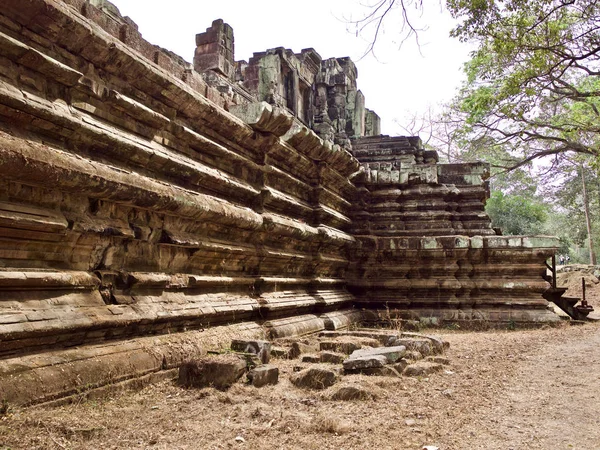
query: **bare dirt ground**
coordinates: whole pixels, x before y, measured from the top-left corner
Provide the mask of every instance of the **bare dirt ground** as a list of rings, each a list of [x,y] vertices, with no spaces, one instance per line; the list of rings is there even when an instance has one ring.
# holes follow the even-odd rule
[[[72,405],[11,410],[0,417],[0,449],[230,449],[420,449],[427,444],[443,449],[600,449],[600,322],[571,327],[565,323],[562,327],[536,330],[472,332],[431,330],[452,344],[446,355],[452,363],[445,370],[425,378],[392,378],[355,375],[344,377],[340,384],[361,384],[377,396],[377,400],[335,401],[329,399],[331,390],[309,391],[296,388],[287,380],[297,361],[275,360],[281,371],[279,384],[258,389],[239,383],[227,391],[183,389],[172,382],[166,382],[99,401],[84,400]],[[599,306],[598,298],[593,297],[592,302]]]

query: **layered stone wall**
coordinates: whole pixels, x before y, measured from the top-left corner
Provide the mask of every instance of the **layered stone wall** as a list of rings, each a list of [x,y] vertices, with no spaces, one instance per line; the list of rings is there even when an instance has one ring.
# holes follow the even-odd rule
[[[250,321],[260,324],[252,333],[270,332],[273,336],[345,326],[355,317],[350,309],[353,298],[346,290],[347,250],[355,241],[346,231],[350,223],[348,212],[355,189],[349,178],[360,166],[348,152],[319,138],[283,109],[263,103],[249,103],[233,92],[214,89],[180,59],[143,41],[132,21],[83,1],[5,1],[0,12],[0,349],[3,388],[18,397],[28,385],[14,382],[33,377],[31,370],[54,365],[69,367],[68,347],[87,345],[90,350],[72,357],[80,361],[110,354],[114,363],[131,371],[105,368],[106,382],[167,368],[178,363],[160,350],[166,345],[131,344],[125,352],[112,342],[185,331],[195,351],[202,351],[192,330]],[[38,398],[47,399],[76,388],[75,376],[48,384]],[[48,350],[64,352],[51,364],[42,360]],[[27,367],[27,354],[42,354]],[[181,348],[181,339],[172,338],[172,348]]]
[[[478,320],[500,323],[532,323],[558,320],[541,295],[551,286],[544,278],[546,271],[545,261],[558,249],[558,239],[547,237],[498,236],[484,210],[488,192],[488,166],[482,163],[464,164],[437,164],[437,153],[424,150],[418,138],[380,136],[358,139],[353,144],[353,153],[364,166],[364,174],[357,182],[359,196],[353,208],[351,233],[357,238],[350,289],[357,297],[356,305],[372,311],[371,320],[378,321],[384,318],[429,319],[434,323],[445,321],[458,322]]]

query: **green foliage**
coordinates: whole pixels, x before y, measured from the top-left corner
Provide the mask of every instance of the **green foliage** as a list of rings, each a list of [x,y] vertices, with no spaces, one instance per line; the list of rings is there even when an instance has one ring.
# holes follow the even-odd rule
[[[494,191],[486,204],[486,211],[492,220],[493,225],[502,229],[504,235],[529,235],[542,234],[545,228],[545,223],[548,217],[549,209],[547,205],[535,200],[519,195],[506,195],[500,191]]]
[[[598,161],[600,157],[600,52],[597,45],[600,40],[600,5],[591,0],[568,2],[557,0],[540,0],[535,2],[479,0],[448,0],[447,5],[454,16],[463,20],[452,34],[462,40],[476,42],[478,47],[465,67],[466,80],[452,107],[455,115],[462,117],[463,125],[456,135],[463,147],[477,146],[482,139],[489,147],[501,146],[510,155],[504,162],[505,167],[516,167],[535,158],[572,152],[591,155]]]

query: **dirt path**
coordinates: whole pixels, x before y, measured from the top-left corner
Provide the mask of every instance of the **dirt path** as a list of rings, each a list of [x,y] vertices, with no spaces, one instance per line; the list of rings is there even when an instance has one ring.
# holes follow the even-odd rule
[[[437,445],[441,450],[490,449],[600,449],[600,349],[600,323],[582,326],[529,331],[467,333],[461,332],[442,333],[452,346],[447,355],[451,362],[446,370],[427,378],[391,378],[358,376],[345,377],[343,383],[365,386],[378,396],[378,400],[341,402],[329,400],[327,392],[303,391],[292,386],[287,379],[295,362],[280,361],[281,381],[277,386],[257,389],[240,384],[225,392],[211,390],[183,390],[171,383],[163,383],[136,393],[127,393],[102,402],[86,401],[58,408],[35,408],[13,411],[0,419],[0,448],[79,449],[113,448],[160,449],[204,449],[229,448],[252,449],[421,449],[423,445]]]

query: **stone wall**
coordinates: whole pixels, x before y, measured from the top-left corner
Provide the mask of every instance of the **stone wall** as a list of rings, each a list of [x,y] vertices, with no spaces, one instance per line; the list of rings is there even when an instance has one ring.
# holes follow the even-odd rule
[[[114,364],[126,367],[133,358],[143,362],[104,382],[154,371],[169,359],[160,343],[151,358],[137,343],[124,352],[114,342],[182,332],[201,349],[192,330],[251,321],[260,324],[255,333],[270,332],[273,336],[345,326],[353,319],[352,296],[345,290],[348,249],[355,241],[346,231],[350,223],[348,212],[355,189],[349,178],[360,166],[346,150],[320,139],[282,108],[245,100],[234,91],[215,88],[181,59],[142,40],[134,23],[103,4],[80,1],[33,0],[4,2],[0,17],[0,332],[3,389],[16,390],[15,382],[33,376],[22,369],[25,356],[84,345],[91,349],[79,360],[110,354]],[[75,388],[75,378],[48,383],[41,399],[48,399]],[[31,364],[47,367],[42,355]],[[60,353],[65,370],[72,360]],[[112,355],[119,351],[127,361]]]
[[[363,176],[357,179],[358,200],[354,202],[351,233],[358,239],[354,254],[350,289],[357,297],[356,305],[372,311],[371,320],[392,319],[427,319],[434,323],[471,321],[475,320],[502,323],[521,323],[552,322],[558,319],[541,295],[551,286],[544,278],[546,271],[545,261],[557,251],[557,238],[543,237],[499,236],[493,228],[484,208],[489,192],[487,181],[489,169],[486,164],[437,164],[437,153],[424,150],[418,138],[379,136],[354,140],[353,152],[365,169]]]

